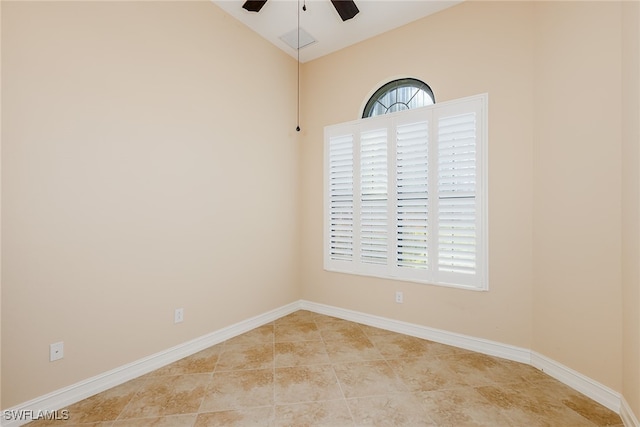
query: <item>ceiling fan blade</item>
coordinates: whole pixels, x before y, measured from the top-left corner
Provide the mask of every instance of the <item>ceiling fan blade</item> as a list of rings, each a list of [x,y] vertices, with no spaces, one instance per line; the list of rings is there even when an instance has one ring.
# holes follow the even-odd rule
[[[343,21],[349,20],[359,13],[359,10],[353,0],[330,0]]]
[[[267,0],[247,0],[243,5],[242,7],[247,10],[251,12],[259,12],[261,9],[265,4]]]

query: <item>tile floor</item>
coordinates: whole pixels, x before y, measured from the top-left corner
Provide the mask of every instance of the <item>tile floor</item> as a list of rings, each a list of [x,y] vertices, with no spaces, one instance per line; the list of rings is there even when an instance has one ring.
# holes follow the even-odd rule
[[[60,425],[113,427],[124,426],[401,426],[554,426],[563,427],[623,426],[618,415],[535,369],[529,366],[306,311],[298,311],[287,316],[68,407],[70,419],[64,422],[33,422],[31,426]]]

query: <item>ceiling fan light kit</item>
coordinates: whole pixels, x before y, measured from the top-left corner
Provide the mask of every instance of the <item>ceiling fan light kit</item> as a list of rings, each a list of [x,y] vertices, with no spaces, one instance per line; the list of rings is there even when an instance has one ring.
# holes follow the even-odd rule
[[[340,16],[343,21],[346,21],[356,16],[360,12],[354,1],[350,0],[331,0],[331,2]]]
[[[267,0],[247,0],[243,5],[242,7],[248,11],[253,12],[259,12],[265,4]]]
[[[331,0],[331,2],[343,21],[346,21],[356,16],[359,12],[358,8],[353,0]],[[246,10],[252,12],[259,12],[268,0],[246,0],[242,7]],[[306,4],[304,9],[306,10]]]

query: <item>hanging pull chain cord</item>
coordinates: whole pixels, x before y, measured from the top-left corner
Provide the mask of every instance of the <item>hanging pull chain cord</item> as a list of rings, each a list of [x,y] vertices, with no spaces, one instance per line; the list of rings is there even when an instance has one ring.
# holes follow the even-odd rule
[[[298,133],[301,129],[300,128],[300,0],[297,0],[297,92],[297,125],[296,130]],[[306,0],[304,0],[303,3],[302,10],[306,12]]]
[[[299,125],[300,123],[300,0],[298,0],[297,3],[297,122],[296,131],[298,132],[301,130]]]

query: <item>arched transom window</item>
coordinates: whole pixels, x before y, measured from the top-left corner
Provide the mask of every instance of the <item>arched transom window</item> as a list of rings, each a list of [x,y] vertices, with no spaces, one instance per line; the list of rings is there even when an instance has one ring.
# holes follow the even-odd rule
[[[376,91],[367,103],[364,109],[362,117],[366,118],[394,112],[412,109],[434,104],[435,100],[432,90],[427,84],[417,79],[411,78],[404,78],[392,81],[384,85]]]

